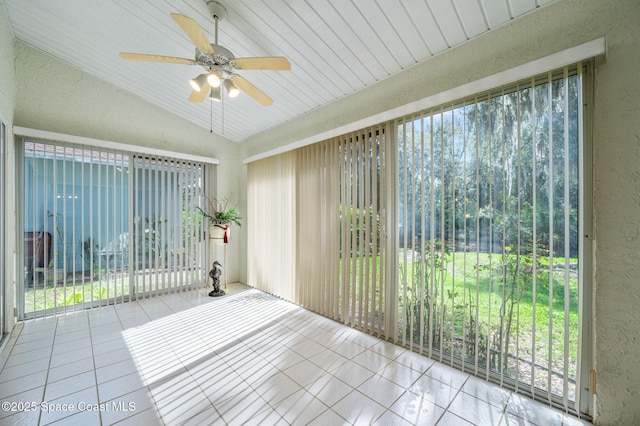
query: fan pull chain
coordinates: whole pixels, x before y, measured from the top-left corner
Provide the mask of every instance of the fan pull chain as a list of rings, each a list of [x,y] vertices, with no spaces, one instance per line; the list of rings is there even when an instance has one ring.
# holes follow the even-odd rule
[[[210,133],[213,133],[213,101],[210,101]]]
[[[221,91],[221,107],[222,111],[221,116],[221,123],[222,135],[224,135],[224,100],[225,96],[224,95],[224,91]]]

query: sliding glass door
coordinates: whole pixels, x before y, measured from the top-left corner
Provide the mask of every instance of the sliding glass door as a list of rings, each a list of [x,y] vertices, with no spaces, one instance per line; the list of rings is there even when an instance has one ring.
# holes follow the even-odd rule
[[[24,270],[21,315],[27,317],[47,315],[130,300],[199,284],[204,281],[206,245],[200,216],[195,209],[203,199],[205,166],[199,163],[82,146],[67,146],[44,141],[23,140],[20,158],[23,179],[21,195],[24,214],[21,219],[24,238],[22,265]]]
[[[384,314],[388,302],[387,290],[385,230],[387,226],[385,189],[388,182],[385,176],[387,160],[386,152],[391,145],[388,126],[380,125],[250,164],[248,171],[248,231],[250,244],[248,248],[249,267],[248,274],[250,284],[337,320],[379,335],[386,335],[388,316]]]
[[[180,162],[165,158],[154,158],[135,156],[133,162],[133,169],[131,209],[132,244],[137,248],[129,254],[129,265],[136,279],[132,282],[138,297],[167,292],[172,289],[202,283],[206,266],[203,219],[196,207],[202,207],[204,188],[204,165],[188,162]]]
[[[384,310],[387,303],[385,266],[386,250],[383,237],[386,227],[385,171],[388,127],[380,125],[297,150],[297,191],[296,232],[297,238],[296,283],[299,303],[316,312],[375,334],[386,335]]]
[[[6,150],[6,127],[4,122],[0,121],[0,198],[2,205],[0,208],[0,241],[3,241],[0,245],[0,341],[1,343],[7,333],[6,326],[6,297],[5,293],[6,285],[6,253],[5,249],[6,233],[6,228],[5,224],[6,216],[6,206],[9,205],[6,198],[6,182],[5,178]]]

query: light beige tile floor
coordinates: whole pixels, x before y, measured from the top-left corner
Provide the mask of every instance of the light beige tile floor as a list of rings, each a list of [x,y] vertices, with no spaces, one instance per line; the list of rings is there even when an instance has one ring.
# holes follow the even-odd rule
[[[412,425],[466,425],[587,424],[578,419],[454,369],[245,286],[233,285],[229,296],[213,299],[202,290],[162,296],[115,306],[19,323],[0,355],[0,425],[112,425],[289,425]]]

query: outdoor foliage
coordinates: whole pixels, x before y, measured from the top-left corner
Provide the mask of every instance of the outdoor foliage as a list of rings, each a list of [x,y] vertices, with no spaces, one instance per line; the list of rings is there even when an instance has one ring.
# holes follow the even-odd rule
[[[350,251],[352,256],[358,255],[369,256],[375,256],[380,253],[381,237],[380,215],[371,207],[359,209],[353,208],[348,209],[347,217],[342,206],[340,206],[340,216],[342,219],[340,222],[340,235],[343,235],[342,227],[345,222],[346,231],[349,238],[353,235],[354,239],[354,244],[349,240]],[[340,239],[341,247],[341,256],[342,254],[342,238]]]
[[[574,386],[577,360],[578,250],[578,78],[569,77],[492,95],[468,104],[428,112],[417,118],[401,122],[398,129],[400,256],[400,305],[402,338],[429,349],[499,373],[561,393],[565,361],[569,364],[569,380]],[[567,343],[570,359],[565,360],[563,354]],[[569,325],[565,335],[565,318]]]

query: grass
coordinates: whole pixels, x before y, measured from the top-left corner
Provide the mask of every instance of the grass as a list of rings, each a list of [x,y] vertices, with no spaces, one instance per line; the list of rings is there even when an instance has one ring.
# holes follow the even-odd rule
[[[42,311],[49,311],[54,310],[58,311],[75,310],[97,303],[106,304],[111,300],[120,301],[128,301],[130,293],[130,282],[129,275],[125,273],[111,273],[98,276],[86,277],[69,275],[64,281],[36,283],[34,287],[25,289],[25,313],[30,314]],[[189,270],[176,273],[170,272],[151,273],[150,271],[140,271],[135,275],[137,294],[163,290],[165,288],[174,288],[182,283],[186,284],[200,281],[197,270]]]
[[[490,364],[491,368],[512,377],[516,376],[544,389],[549,387],[549,370],[552,371],[551,389],[558,394],[562,389],[566,362],[568,380],[575,378],[578,348],[578,283],[577,270],[570,269],[565,286],[564,258],[553,258],[554,271],[549,272],[549,259],[544,259],[536,264],[535,281],[531,258],[520,257],[520,270],[515,269],[516,255],[504,257],[500,254],[459,252],[435,259],[438,267],[428,271],[427,285],[419,279],[419,261],[413,256],[407,256],[407,262],[401,255],[400,272],[401,281],[400,312],[406,313],[401,326],[408,338],[418,342],[421,334],[414,329],[409,337],[411,320],[418,325],[420,314],[414,310],[422,308],[426,321],[431,320],[434,328],[442,333],[435,336],[425,336],[425,342],[435,338],[435,349],[460,357],[474,358],[476,354],[463,344],[481,337],[486,347],[480,347],[480,368]],[[444,304],[444,308],[434,307],[430,314],[424,303],[420,306],[417,296],[421,288],[437,297],[438,303]],[[507,332],[509,336],[507,363],[503,365],[496,354],[505,352]],[[570,267],[577,267],[577,259],[569,259]],[[512,298],[509,293],[514,286],[517,290]],[[508,313],[512,300],[514,304],[512,315]],[[565,360],[565,340],[569,357]],[[565,316],[565,300],[569,306]],[[507,320],[510,316],[512,320],[510,327]],[[491,364],[492,353],[495,358]],[[437,341],[442,336],[442,342]]]
[[[80,282],[74,286],[69,283],[65,286],[61,283],[36,284],[36,288],[30,288],[25,291],[25,313],[29,314],[35,312],[55,309],[64,310],[69,307],[102,300],[106,301],[111,298],[122,298],[129,295],[128,279],[126,283],[121,278],[114,280],[98,280],[84,283]]]

